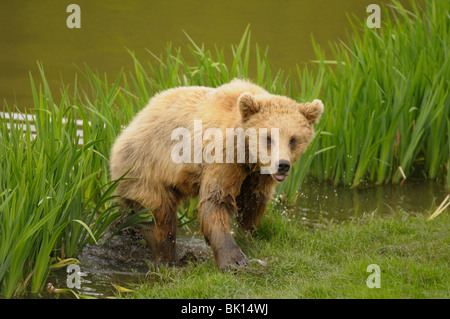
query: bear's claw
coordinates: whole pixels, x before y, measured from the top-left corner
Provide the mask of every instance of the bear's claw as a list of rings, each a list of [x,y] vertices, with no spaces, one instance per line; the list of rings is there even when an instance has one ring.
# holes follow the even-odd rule
[[[238,248],[237,249],[230,252],[226,254],[228,256],[223,256],[218,262],[218,267],[223,271],[227,271],[235,269],[239,267],[247,265],[248,261],[248,260],[245,254]]]

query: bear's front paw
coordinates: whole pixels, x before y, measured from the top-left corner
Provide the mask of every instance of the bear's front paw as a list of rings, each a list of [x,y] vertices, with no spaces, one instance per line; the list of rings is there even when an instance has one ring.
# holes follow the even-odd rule
[[[217,259],[217,265],[220,270],[225,271],[226,271],[238,268],[237,267],[246,265],[248,262],[247,258],[244,253],[243,253],[239,247],[237,247],[227,251],[226,251],[219,255]]]

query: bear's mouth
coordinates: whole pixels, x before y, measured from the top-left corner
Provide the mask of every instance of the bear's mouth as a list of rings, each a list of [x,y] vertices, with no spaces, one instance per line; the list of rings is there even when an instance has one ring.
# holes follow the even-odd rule
[[[274,173],[276,174],[272,174],[272,176],[277,182],[281,182],[285,180],[287,176],[287,175],[280,174]]]

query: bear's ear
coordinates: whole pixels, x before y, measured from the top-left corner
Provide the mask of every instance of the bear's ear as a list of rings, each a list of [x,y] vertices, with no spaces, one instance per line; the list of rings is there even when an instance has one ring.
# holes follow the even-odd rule
[[[245,120],[249,118],[252,115],[256,113],[260,110],[260,106],[253,95],[251,93],[245,92],[239,96],[238,101],[238,107],[243,119]]]
[[[316,99],[312,101],[313,102],[300,104],[299,107],[300,111],[311,124],[317,124],[324,110],[324,106],[321,100]]]

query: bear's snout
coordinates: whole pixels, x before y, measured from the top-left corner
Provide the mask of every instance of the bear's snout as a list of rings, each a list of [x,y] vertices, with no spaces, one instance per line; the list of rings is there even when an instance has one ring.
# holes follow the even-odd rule
[[[280,174],[284,174],[288,172],[290,169],[290,162],[287,160],[281,160],[277,163],[278,171],[276,171]]]
[[[277,164],[277,171],[276,173],[272,175],[278,182],[281,182],[285,180],[288,175],[288,173],[290,169],[290,162],[287,160],[280,160]]]

